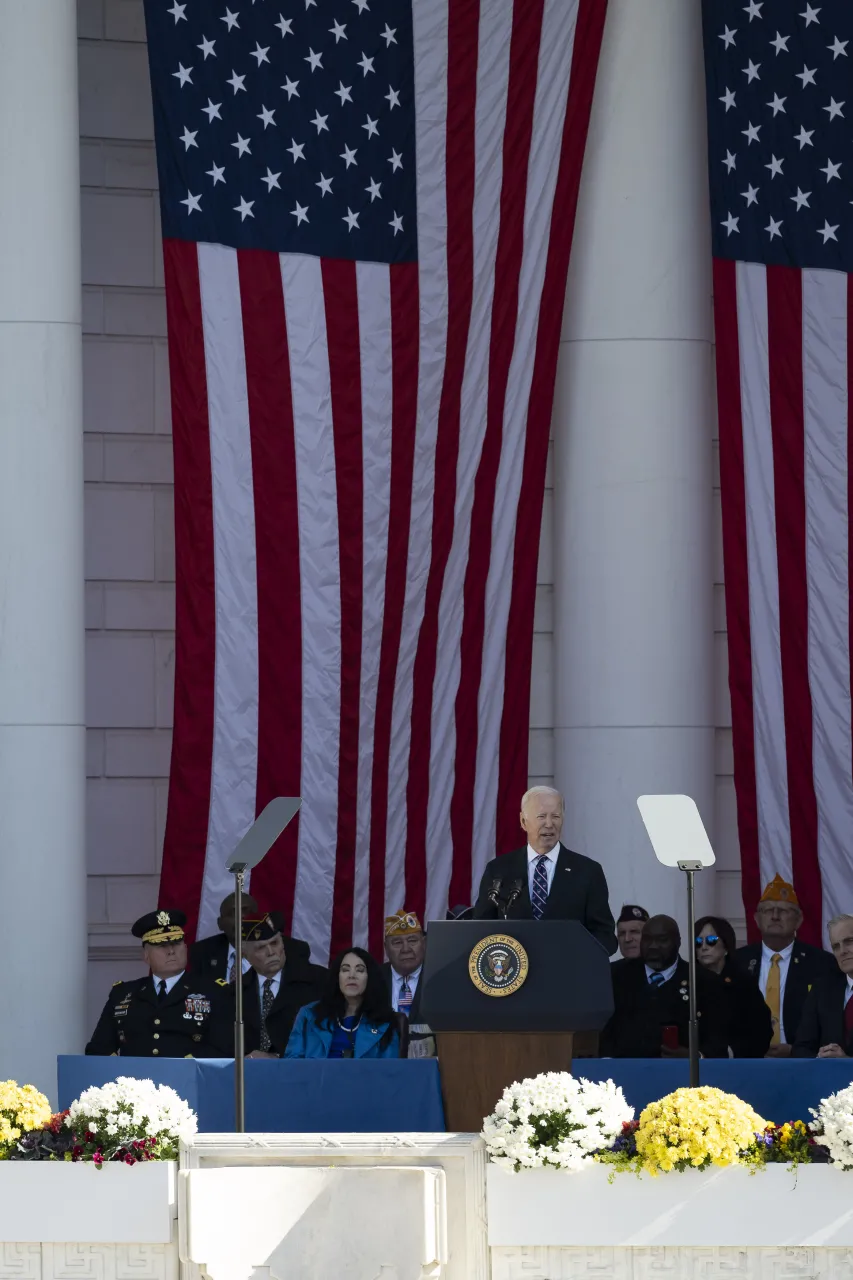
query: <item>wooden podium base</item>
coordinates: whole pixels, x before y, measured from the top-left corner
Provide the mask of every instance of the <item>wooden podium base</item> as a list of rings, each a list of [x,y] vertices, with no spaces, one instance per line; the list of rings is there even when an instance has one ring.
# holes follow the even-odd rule
[[[436,1035],[437,1053],[440,1064],[446,1125],[449,1132],[480,1132],[484,1116],[491,1114],[504,1089],[513,1082],[548,1071],[571,1071],[574,1037],[571,1033],[443,1032]]]

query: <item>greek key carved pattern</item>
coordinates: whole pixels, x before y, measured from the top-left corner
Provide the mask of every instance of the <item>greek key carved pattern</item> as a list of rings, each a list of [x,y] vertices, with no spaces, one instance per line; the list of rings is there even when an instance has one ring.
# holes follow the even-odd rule
[[[612,1248],[518,1248],[492,1248],[492,1280],[659,1280],[853,1280],[853,1249],[841,1248]]]
[[[42,1280],[177,1280],[179,1268],[176,1245],[128,1245],[63,1243],[42,1246],[43,1254]]]
[[[13,1243],[0,1243],[0,1280],[42,1280],[41,1247],[37,1244]]]

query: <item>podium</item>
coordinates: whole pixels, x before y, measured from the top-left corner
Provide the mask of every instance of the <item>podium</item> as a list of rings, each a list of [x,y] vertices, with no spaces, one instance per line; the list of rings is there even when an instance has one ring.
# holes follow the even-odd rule
[[[435,1031],[448,1131],[477,1132],[507,1085],[535,1074],[571,1069],[574,1032],[599,1031],[614,1011],[609,958],[603,947],[577,921],[479,920],[475,921],[429,921],[425,960],[419,988],[421,1018]]]

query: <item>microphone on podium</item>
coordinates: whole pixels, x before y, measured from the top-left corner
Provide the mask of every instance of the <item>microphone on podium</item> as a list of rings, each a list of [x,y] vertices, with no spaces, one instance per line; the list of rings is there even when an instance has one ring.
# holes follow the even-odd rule
[[[523,882],[520,878],[512,882],[509,895],[505,902],[504,911],[504,919],[508,918],[508,913],[514,903],[521,894],[523,886]]]

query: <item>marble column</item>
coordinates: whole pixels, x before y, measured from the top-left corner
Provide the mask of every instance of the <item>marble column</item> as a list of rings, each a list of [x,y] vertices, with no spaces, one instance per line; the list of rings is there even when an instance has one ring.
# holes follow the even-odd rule
[[[56,1053],[81,1051],[84,1038],[87,929],[84,809],[85,785],[81,294],[76,12],[74,0],[0,0],[0,904],[3,961],[0,972],[0,1077],[36,1084],[56,1099]]]
[[[681,873],[657,866],[635,804],[643,792],[684,792],[694,797],[713,839],[714,765],[712,574],[712,312],[700,0],[610,0],[585,162],[564,321],[555,407],[555,522],[556,782],[567,794],[565,841],[605,864],[615,913],[624,900],[682,917],[685,890]],[[710,903],[714,891],[711,871],[697,878],[697,900]]]

